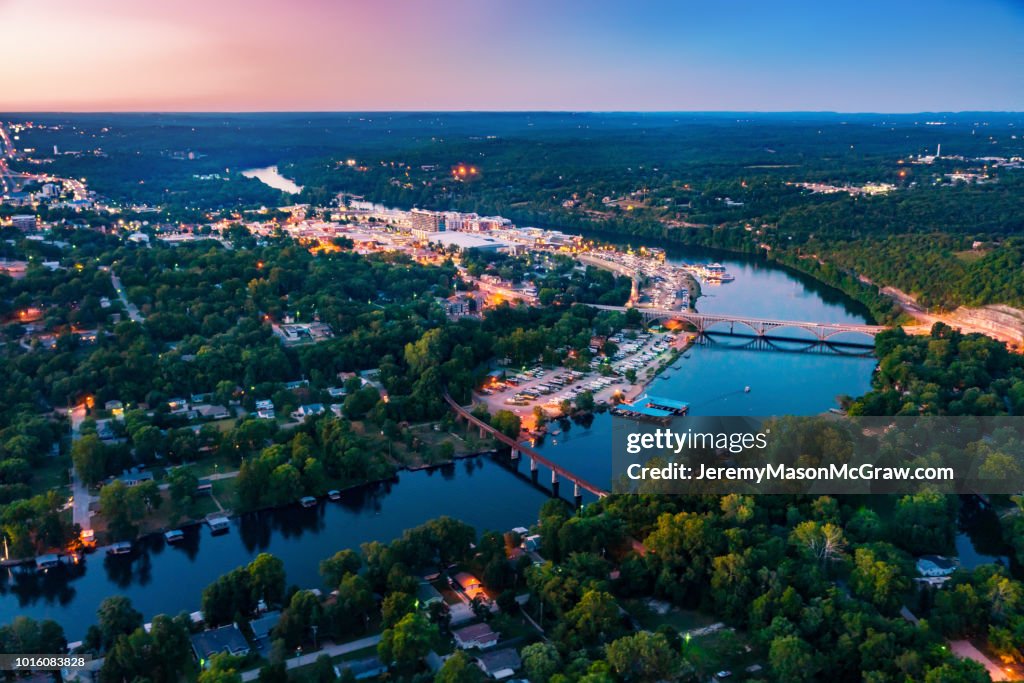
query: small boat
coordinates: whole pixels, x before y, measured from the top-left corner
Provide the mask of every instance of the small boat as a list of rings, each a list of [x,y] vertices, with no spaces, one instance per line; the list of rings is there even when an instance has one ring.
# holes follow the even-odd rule
[[[561,433],[561,430],[559,429],[554,429],[549,432],[551,435],[556,436]]]
[[[684,358],[688,359],[691,358],[692,353],[686,353],[685,355],[684,353]]]
[[[207,519],[207,522],[213,534],[225,533],[230,529],[230,520],[224,516],[216,516]]]
[[[307,496],[300,499],[300,504],[305,508],[310,508],[316,506],[317,502],[316,498],[309,496]]]
[[[165,541],[170,544],[177,543],[183,541],[185,537],[183,531],[176,529],[170,530],[164,533]]]
[[[48,554],[46,555],[42,555],[36,558],[35,562],[37,570],[44,571],[57,567],[60,563],[60,557],[55,554]]]
[[[751,387],[749,386],[745,386],[744,389],[744,393],[750,393],[751,389]]]
[[[333,489],[327,492],[327,497],[332,501],[337,501],[341,499],[341,494],[339,490]]]
[[[662,374],[660,377],[660,379],[667,380],[665,379],[669,379],[670,376],[667,374]]]
[[[123,555],[131,553],[132,549],[132,542],[119,542],[114,544],[107,549],[107,555]]]

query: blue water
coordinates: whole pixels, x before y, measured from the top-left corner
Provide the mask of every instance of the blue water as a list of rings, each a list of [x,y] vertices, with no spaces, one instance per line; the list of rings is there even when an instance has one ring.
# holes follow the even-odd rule
[[[860,396],[868,390],[876,362],[873,357],[799,351],[808,348],[809,342],[777,342],[778,350],[743,350],[752,340],[715,335],[710,343],[695,346],[649,386],[650,393],[689,402],[692,415],[737,416],[809,415],[821,413],[838,406],[838,395]],[[737,280],[705,289],[697,304],[698,311],[797,321],[863,324],[868,321],[866,311],[843,295],[793,273],[757,260],[729,258],[695,249],[678,249],[668,252],[670,262],[721,262]],[[572,424],[556,437],[548,436],[536,449],[599,487],[609,485],[611,477],[611,415],[603,414],[584,424]],[[864,349],[846,349],[843,353],[864,354]],[[848,335],[844,339],[865,341],[863,337]]]
[[[441,515],[451,515],[482,529],[503,530],[532,523],[548,493],[490,459],[478,458],[460,462],[446,471],[402,473],[397,481],[350,493],[339,503],[324,502],[312,510],[295,507],[237,519],[229,534],[212,538],[204,527],[191,531],[184,547],[165,547],[162,538],[147,539],[133,556],[108,558],[95,553],[81,567],[44,574],[0,574],[0,624],[19,614],[60,621],[71,641],[83,636],[100,602],[109,595],[125,594],[148,619],[156,614],[198,610],[202,589],[226,571],[246,563],[262,550],[276,554],[285,562],[289,583],[303,587],[321,586],[316,567],[320,560],[343,548],[355,548],[365,541],[394,539],[405,529]],[[868,388],[874,359],[728,348],[738,341],[721,338],[713,345],[695,347],[667,380],[657,379],[650,390],[692,402],[694,415],[735,415],[814,414],[834,407],[837,394],[859,395]],[[865,322],[864,311],[843,295],[798,275],[758,261],[724,257],[697,250],[673,250],[669,258],[704,262],[721,261],[737,280],[708,290],[698,302],[698,310],[821,322]],[[610,416],[597,415],[586,425],[578,423],[540,447],[541,451],[594,483],[607,484],[610,478]],[[549,473],[541,472],[540,482],[548,482]],[[528,476],[528,465],[520,463],[519,469]]]

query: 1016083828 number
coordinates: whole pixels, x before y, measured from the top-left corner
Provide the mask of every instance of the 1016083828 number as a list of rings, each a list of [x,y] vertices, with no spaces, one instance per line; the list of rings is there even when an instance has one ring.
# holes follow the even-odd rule
[[[92,657],[87,655],[47,654],[0,654],[0,671],[16,672],[21,671],[58,671],[64,669],[77,669],[85,667]]]

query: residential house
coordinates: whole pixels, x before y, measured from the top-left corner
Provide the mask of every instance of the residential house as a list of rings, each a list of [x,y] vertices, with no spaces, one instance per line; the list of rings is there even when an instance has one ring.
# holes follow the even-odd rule
[[[492,647],[497,644],[500,634],[492,630],[489,624],[485,623],[475,624],[459,629],[453,631],[453,635],[456,645],[461,649],[486,649]]]
[[[931,577],[947,576],[955,572],[958,567],[958,563],[952,559],[937,555],[925,555],[918,558],[916,565],[918,571],[922,576]]]
[[[376,656],[368,658],[344,662],[335,665],[334,670],[337,677],[341,677],[343,673],[346,669],[351,672],[356,680],[364,680],[374,678],[384,674],[388,669]]]
[[[476,658],[476,663],[481,670],[492,679],[501,680],[511,677],[522,665],[521,658],[516,650],[509,648],[481,654]]]
[[[281,616],[281,612],[277,610],[266,612],[263,616],[250,621],[250,626],[253,632],[253,636],[258,649],[265,649],[271,642],[271,634],[273,630],[277,625]]]
[[[482,583],[473,575],[467,572],[460,572],[455,575],[454,580],[462,589],[470,599],[479,595],[486,597],[484,593]]]
[[[208,420],[218,420],[230,418],[230,414],[226,407],[219,405],[201,405],[195,406],[195,410],[201,418]]]
[[[438,602],[443,602],[443,596],[434,586],[427,582],[423,582],[418,585],[417,590],[417,599],[422,606],[428,606],[433,603]]]
[[[325,411],[324,405],[318,403],[316,404],[308,404],[300,406],[297,410],[292,413],[293,418],[300,421],[312,416],[323,414]]]
[[[126,487],[133,487],[146,482],[155,480],[152,471],[139,471],[133,468],[133,469],[122,474],[118,478]]]
[[[236,625],[230,624],[219,628],[205,631],[191,636],[192,649],[198,661],[204,668],[214,654],[227,653],[237,656],[244,656],[250,653],[249,643]]]

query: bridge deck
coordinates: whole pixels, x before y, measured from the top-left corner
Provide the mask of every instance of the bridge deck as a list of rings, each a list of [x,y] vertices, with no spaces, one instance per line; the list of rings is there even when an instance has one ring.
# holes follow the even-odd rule
[[[581,488],[599,497],[604,497],[608,495],[608,491],[590,483],[531,449],[520,444],[515,440],[502,433],[473,415],[457,402],[445,391],[444,399],[455,412],[475,426],[489,433],[500,442],[516,450],[530,459],[551,470],[558,475],[570,481]]]
[[[814,331],[816,330],[827,331],[837,334],[843,332],[856,332],[872,336],[889,328],[885,326],[860,324],[838,323],[829,323],[758,318],[738,315],[703,313],[689,311],[636,307],[645,316],[660,318],[671,318],[694,323],[701,329],[720,322],[741,323],[754,329],[766,327],[789,327]],[[584,304],[600,310],[628,311],[629,307],[592,304]]]

